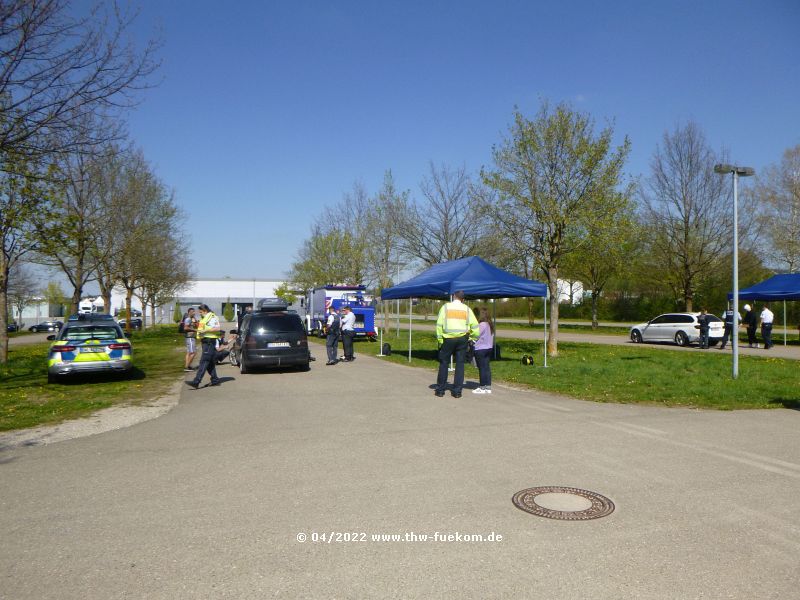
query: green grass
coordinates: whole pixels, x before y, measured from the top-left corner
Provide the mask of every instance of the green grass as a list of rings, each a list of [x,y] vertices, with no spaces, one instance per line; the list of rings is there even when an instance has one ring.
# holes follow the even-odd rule
[[[800,388],[797,384],[798,362],[786,359],[740,356],[739,379],[731,380],[731,357],[727,354],[697,351],[676,351],[635,346],[618,346],[560,342],[558,358],[548,358],[548,367],[544,369],[542,341],[503,339],[500,343],[503,360],[491,363],[493,382],[502,382],[599,402],[636,403],[666,406],[680,406],[727,410],[783,407],[800,409]],[[428,368],[434,380],[437,364],[435,338],[432,333],[415,331],[412,338],[412,366]],[[384,335],[384,341],[392,345],[392,356],[382,359],[407,365],[408,337],[406,330],[397,340],[392,333]],[[523,354],[534,355],[535,366],[522,366],[519,360]],[[477,381],[477,369],[467,365],[466,379]]]
[[[183,367],[183,338],[172,325],[133,333],[134,371],[125,378],[115,375],[86,375],[65,379],[62,383],[48,384],[46,358],[50,342],[9,347],[9,363],[0,366],[0,431],[32,427],[85,415],[102,408],[121,403],[134,403],[153,398],[161,394],[176,381]]]

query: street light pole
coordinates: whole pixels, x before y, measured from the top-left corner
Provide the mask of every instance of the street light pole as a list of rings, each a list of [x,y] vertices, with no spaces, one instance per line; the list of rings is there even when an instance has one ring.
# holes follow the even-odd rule
[[[717,164],[714,168],[715,173],[724,174],[732,173],[733,197],[733,234],[732,243],[733,247],[732,270],[733,300],[732,333],[732,379],[738,379],[738,360],[739,356],[738,347],[739,342],[738,301],[739,288],[738,282],[738,176],[751,176],[755,173],[753,168],[737,166],[726,164]]]

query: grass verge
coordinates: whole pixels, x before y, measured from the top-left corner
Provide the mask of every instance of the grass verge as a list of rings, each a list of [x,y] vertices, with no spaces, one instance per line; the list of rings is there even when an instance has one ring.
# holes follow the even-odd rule
[[[800,389],[797,384],[798,361],[776,358],[740,356],[739,379],[731,380],[731,357],[727,354],[698,351],[669,351],[638,346],[618,346],[559,342],[559,358],[548,359],[548,368],[543,368],[543,349],[541,341],[505,339],[501,341],[502,359],[491,363],[493,380],[600,402],[635,403],[725,410],[774,408],[781,407],[800,409]],[[430,332],[413,331],[411,365],[430,369],[433,381],[438,364],[435,337]],[[392,355],[382,359],[408,365],[408,331],[402,332],[399,339],[392,333],[384,333],[384,341],[392,345]],[[520,360],[523,354],[533,355],[535,366],[522,366]],[[477,381],[477,369],[467,365],[466,379]],[[363,343],[356,348],[365,348]]]
[[[115,375],[84,375],[64,379],[61,383],[47,384],[47,352],[50,342],[9,347],[9,363],[0,366],[0,431],[33,427],[42,424],[50,424],[88,414],[102,408],[121,403],[133,403],[153,398],[163,393],[175,382],[183,364],[183,339],[171,325],[134,333],[131,339],[134,353],[134,371],[125,378]]]

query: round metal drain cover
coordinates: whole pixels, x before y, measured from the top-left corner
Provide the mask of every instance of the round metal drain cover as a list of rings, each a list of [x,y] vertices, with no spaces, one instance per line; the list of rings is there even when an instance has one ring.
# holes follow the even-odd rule
[[[592,491],[562,486],[541,486],[522,490],[513,495],[512,500],[515,506],[524,511],[542,517],[559,520],[589,520],[604,517],[612,513],[615,509],[614,503],[609,499]]]

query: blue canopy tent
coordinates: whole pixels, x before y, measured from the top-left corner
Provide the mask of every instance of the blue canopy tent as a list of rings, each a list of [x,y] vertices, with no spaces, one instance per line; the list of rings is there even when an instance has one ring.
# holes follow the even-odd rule
[[[453,293],[462,290],[468,298],[547,297],[547,285],[523,278],[496,267],[476,256],[472,256],[435,265],[413,278],[407,281],[381,291],[381,300],[421,298],[450,299]],[[411,308],[409,302],[409,362],[411,359]],[[545,319],[545,337],[546,335],[546,317]]]
[[[784,345],[786,345],[787,334],[786,309],[785,302],[788,300],[800,300],[800,273],[794,273],[790,274],[781,274],[775,275],[768,279],[747,288],[739,290],[739,300],[784,301],[784,306],[783,314],[784,322]],[[728,300],[732,299],[733,295],[732,292],[728,294]]]

